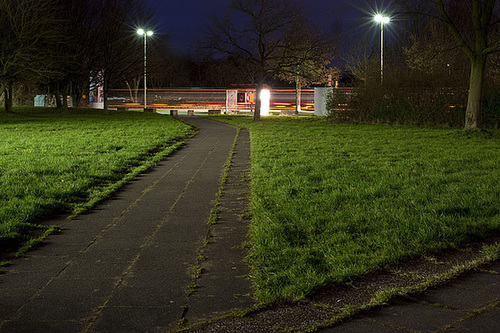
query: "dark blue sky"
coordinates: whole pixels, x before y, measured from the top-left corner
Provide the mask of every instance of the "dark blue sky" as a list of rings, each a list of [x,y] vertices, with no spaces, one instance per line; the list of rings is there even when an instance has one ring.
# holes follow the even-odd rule
[[[153,11],[159,24],[159,33],[165,33],[169,35],[171,44],[175,50],[182,52],[189,52],[193,44],[200,39],[204,26],[210,23],[210,18],[214,12],[224,12],[232,0],[143,0]],[[329,31],[333,31],[336,22],[341,22],[344,30],[352,29],[352,27],[359,24],[363,11],[369,11],[377,8],[377,3],[381,4],[381,0],[298,0],[303,3],[312,21],[323,26]]]

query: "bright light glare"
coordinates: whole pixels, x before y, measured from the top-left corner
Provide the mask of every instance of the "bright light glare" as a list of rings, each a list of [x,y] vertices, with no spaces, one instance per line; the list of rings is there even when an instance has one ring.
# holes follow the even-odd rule
[[[262,89],[261,92],[261,96],[260,94],[261,100],[269,100],[270,98],[270,91],[267,89]]]
[[[375,21],[379,23],[386,24],[390,22],[390,17],[381,15],[382,14],[377,14],[374,19]]]
[[[153,35],[153,31],[147,31],[147,32],[143,29],[138,29],[137,32],[138,35],[144,35],[151,36]]]
[[[262,89],[264,90],[261,90],[260,99],[261,97],[261,115],[264,116],[270,115],[270,90],[266,89]]]

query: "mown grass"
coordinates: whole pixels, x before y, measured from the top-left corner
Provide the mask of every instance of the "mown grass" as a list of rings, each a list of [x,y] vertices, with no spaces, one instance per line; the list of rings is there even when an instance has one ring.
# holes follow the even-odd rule
[[[112,111],[108,114],[96,110],[82,109],[71,109],[65,112],[56,110],[37,108],[17,108],[13,114],[0,113],[0,243],[3,247],[28,241],[32,237],[38,237],[44,227],[37,224],[41,219],[55,213],[70,212],[78,213],[84,211],[103,199],[128,177],[144,170],[172,151],[181,144],[181,139],[193,135],[193,129],[186,124],[174,120],[170,117],[136,112],[120,112]]]
[[[257,296],[264,301],[303,298],[328,283],[348,281],[386,266],[396,264],[413,257],[475,241],[500,230],[500,132],[466,132],[454,129],[377,125],[332,124],[316,118],[269,117],[257,123],[246,117],[217,117],[217,119],[250,128],[252,147],[252,189],[251,262],[253,267],[252,278],[257,288]]]

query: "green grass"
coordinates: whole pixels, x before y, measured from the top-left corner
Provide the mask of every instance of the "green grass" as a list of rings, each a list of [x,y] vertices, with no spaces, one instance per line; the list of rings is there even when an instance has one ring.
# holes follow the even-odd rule
[[[66,212],[81,213],[106,197],[126,180],[151,166],[181,144],[181,139],[193,135],[193,131],[188,125],[174,120],[170,117],[136,112],[121,112],[111,111],[106,115],[101,111],[85,109],[71,109],[65,112],[39,108],[17,108],[13,114],[0,113],[0,244],[7,245],[37,239],[44,228],[39,225],[40,220],[54,213]]]
[[[328,283],[345,282],[373,271],[433,251],[437,251],[480,239],[500,229],[500,132],[466,132],[454,129],[406,127],[402,126],[332,124],[316,118],[270,117],[256,123],[246,117],[221,117],[214,118],[251,129],[252,148],[252,189],[251,262],[253,267],[252,278],[257,288],[257,297],[263,301],[303,298]]]

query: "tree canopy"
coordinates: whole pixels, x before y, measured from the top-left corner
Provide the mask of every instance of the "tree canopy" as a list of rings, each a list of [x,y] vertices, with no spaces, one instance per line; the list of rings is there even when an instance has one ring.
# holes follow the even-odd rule
[[[140,22],[147,22],[152,19],[139,0],[74,0],[70,1],[60,0],[0,0],[0,42],[2,46],[0,53],[0,92],[4,93],[6,112],[12,111],[12,88],[14,84],[47,85],[56,95],[56,100],[65,104],[66,98],[59,98],[59,94],[65,96],[71,91],[77,104],[89,86],[89,78],[101,79],[105,94],[112,85],[121,80],[139,64],[142,58],[141,43],[132,26]]]

